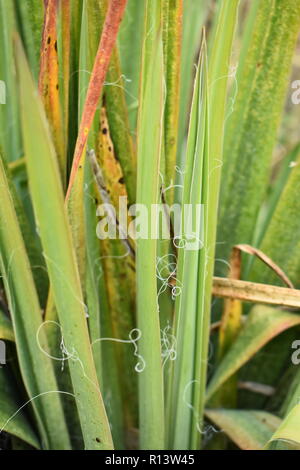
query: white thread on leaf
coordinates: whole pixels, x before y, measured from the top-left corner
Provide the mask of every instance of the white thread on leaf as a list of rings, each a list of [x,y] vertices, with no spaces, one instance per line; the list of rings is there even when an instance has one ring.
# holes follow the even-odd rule
[[[200,382],[197,380],[190,380],[186,385],[183,394],[183,400],[186,406],[192,411],[193,415],[196,419],[196,427],[198,432],[202,435],[207,436],[207,434],[212,432],[215,433],[220,433],[224,431],[215,429],[212,425],[204,425],[203,427],[203,420],[204,419],[200,418],[199,413],[191,403],[187,400],[186,396],[188,389],[192,386],[196,386],[194,385],[200,386]]]
[[[177,342],[176,337],[168,331],[173,329],[169,326],[171,325],[167,325],[163,330],[161,330],[162,335],[161,338],[161,345],[162,357],[163,361],[162,365],[163,369],[168,360],[173,361],[175,361],[177,357],[177,353],[176,348]]]
[[[71,353],[68,352],[65,346],[63,337],[61,325],[55,321],[48,320],[44,322],[43,322],[39,327],[36,334],[36,338],[37,344],[41,352],[49,358],[56,361],[62,361],[62,372],[64,369],[64,364],[65,360],[72,359],[77,360],[78,356],[75,354],[75,350]],[[57,357],[53,356],[46,351],[42,346],[40,340],[40,333],[43,327],[49,324],[50,324],[57,326],[59,329],[61,334],[61,338],[60,347],[62,353],[62,357]]]
[[[139,373],[143,372],[146,366],[146,363],[143,357],[143,356],[138,353],[138,349],[137,342],[141,339],[142,335],[142,332],[137,328],[135,328],[130,331],[129,336],[129,340],[125,340],[116,338],[104,337],[106,338],[99,338],[93,341],[92,346],[96,343],[104,341],[110,341],[118,343],[128,344],[132,344],[134,347],[134,356],[138,358],[138,361],[135,367],[135,371]],[[137,334],[136,338],[133,334]]]
[[[4,431],[6,427],[12,419],[14,419],[21,410],[30,403],[34,401],[36,399],[42,396],[49,394],[57,393],[59,394],[63,394],[71,396],[75,398],[75,395],[69,392],[57,390],[55,390],[51,391],[43,392],[33,397],[23,404],[16,412],[11,415],[0,429],[0,434]]]
[[[180,281],[176,278],[177,262],[177,257],[173,254],[167,254],[157,258],[156,269],[156,273],[157,279],[161,281],[162,284],[158,292],[157,297],[157,302],[158,302],[160,295],[166,291],[169,287],[171,290],[173,300],[181,294],[182,289],[182,285]]]

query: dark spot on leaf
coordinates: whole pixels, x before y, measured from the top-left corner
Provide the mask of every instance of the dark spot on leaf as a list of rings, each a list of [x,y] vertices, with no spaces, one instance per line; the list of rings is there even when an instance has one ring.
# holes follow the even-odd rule
[[[56,40],[54,46],[56,51],[57,53],[57,42]]]
[[[121,184],[124,184],[125,182],[124,177],[122,177],[119,179],[119,183]]]
[[[101,441],[97,436],[96,438],[96,442],[101,443]]]
[[[112,147],[110,145],[108,148],[109,152],[113,151],[112,150]]]
[[[57,84],[56,87],[57,90],[59,90],[59,84]]]
[[[102,132],[105,136],[107,133],[107,128],[103,128]]]
[[[47,42],[49,45],[51,42],[51,37],[49,35]]]

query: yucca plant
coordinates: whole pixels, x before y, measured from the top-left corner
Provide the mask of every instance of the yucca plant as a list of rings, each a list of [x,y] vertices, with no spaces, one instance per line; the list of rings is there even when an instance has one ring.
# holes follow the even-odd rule
[[[300,2],[293,0],[0,0],[0,273],[0,438],[3,449],[78,450],[115,450],[300,449],[299,361],[300,339],[300,260],[298,253],[300,230],[297,214],[299,203],[299,116],[298,96],[299,54],[295,53],[300,26]]]

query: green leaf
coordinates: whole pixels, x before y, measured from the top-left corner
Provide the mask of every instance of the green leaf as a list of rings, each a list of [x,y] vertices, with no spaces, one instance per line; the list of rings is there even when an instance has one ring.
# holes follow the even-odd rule
[[[300,404],[299,404],[293,408],[288,415],[283,421],[277,430],[270,439],[269,444],[275,441],[283,441],[292,444],[297,447],[297,450],[300,450],[300,430],[299,426],[300,416]]]
[[[168,414],[171,446],[176,449],[185,448],[195,449],[199,448],[200,439],[199,426],[202,427],[207,367],[212,281],[214,265],[214,252],[220,172],[219,160],[222,156],[225,107],[226,99],[228,66],[236,20],[238,1],[222,4],[219,17],[208,75],[206,69],[206,50],[203,48],[195,84],[194,98],[192,107],[188,140],[182,204],[202,204],[204,213],[201,229],[197,234],[204,246],[194,250],[180,249],[177,272],[178,284],[184,286],[176,302],[175,333],[177,340],[178,357],[174,367],[174,374]],[[222,77],[220,83],[216,84],[216,77]]]
[[[221,409],[208,409],[205,413],[208,418],[237,445],[243,450],[262,450],[274,432],[279,426],[281,422],[279,418],[269,413],[262,411],[252,411]]]
[[[15,6],[20,23],[19,27],[22,33],[22,36],[26,50],[31,69],[37,82],[38,79],[41,47],[41,41],[43,28],[44,10],[43,2],[35,2],[31,0],[16,1],[14,0]]]
[[[86,261],[86,273],[85,292],[89,315],[88,321],[91,340],[93,347],[93,353],[97,374],[104,400],[115,446],[119,449],[124,449],[124,411],[122,407],[122,400],[120,382],[117,365],[116,344],[108,341],[100,341],[102,337],[110,338],[118,336],[112,325],[112,317],[120,318],[120,315],[113,310],[108,302],[109,292],[105,290],[106,282],[111,286],[111,278],[106,279],[101,264],[100,242],[96,235],[97,218],[96,214],[99,197],[94,182],[94,176],[90,166],[90,160],[85,161],[84,187],[85,237]],[[90,76],[85,72],[92,70],[103,21],[98,1],[88,1],[83,2],[80,50],[80,70],[79,91],[80,101],[79,105],[81,114]],[[92,131],[89,136],[88,146],[98,152],[100,138],[99,134],[100,110],[97,110]],[[126,371],[126,375],[132,376],[132,369]],[[118,304],[118,307],[124,311],[123,306]],[[107,125],[107,134],[109,134],[109,125]],[[129,336],[127,330],[125,336]]]
[[[70,44],[71,48],[70,55],[70,71],[69,94],[69,117],[70,115],[68,133],[68,157],[72,159],[77,138],[79,113],[79,101],[80,101],[78,81],[79,81],[79,61],[80,41],[82,14],[83,4],[83,0],[72,0],[70,5],[71,7],[71,39]]]
[[[298,255],[300,244],[299,240],[300,226],[298,214],[300,209],[299,195],[300,185],[300,157],[297,155],[296,165],[292,168],[287,182],[283,190],[261,245],[260,249],[275,261],[286,273],[294,284],[299,287],[300,262]],[[264,267],[259,269],[255,262],[250,273],[251,278],[259,282],[279,283],[271,271]]]
[[[260,246],[276,210],[287,182],[289,182],[290,186],[289,178],[300,155],[300,143],[298,143],[284,158],[278,175],[275,180],[271,188],[267,198],[260,212],[256,229],[256,234],[254,238],[254,246]],[[275,250],[273,250],[272,257],[276,257]],[[281,264],[284,268],[286,257]],[[285,237],[281,240],[285,242]],[[250,261],[254,261],[253,257]],[[268,274],[271,274],[270,270]]]
[[[40,345],[35,338],[42,323],[42,318],[38,299],[28,259],[5,173],[2,161],[0,158],[0,191],[1,203],[0,218],[0,243],[1,249],[0,262],[1,272],[4,278],[4,284],[12,319],[18,357],[22,376],[28,395],[32,399],[40,394],[44,394],[32,403],[38,423],[44,447],[55,449],[69,449],[69,441],[59,395],[51,392],[58,390],[51,362],[44,352],[48,350],[47,342],[43,330],[39,336]]]
[[[18,159],[22,154],[18,105],[18,95],[16,87],[16,81],[13,57],[12,36],[16,29],[16,21],[13,0],[0,0],[0,41],[2,46],[0,49],[0,79],[4,82],[5,100],[5,104],[0,104],[0,145],[3,150],[6,161],[11,162]]]
[[[130,127],[132,133],[136,132],[140,73],[142,47],[143,45],[143,35],[145,8],[147,0],[128,0],[128,3],[123,21],[121,25],[119,36],[119,48],[121,63],[121,67],[124,78],[123,84],[128,108]]]
[[[0,339],[14,342],[15,341],[12,323],[11,322],[7,316],[0,310]]]
[[[137,278],[137,297],[138,327],[142,334],[139,344],[139,353],[144,357],[146,367],[139,375],[140,447],[144,449],[163,449],[165,445],[163,382],[163,376],[161,356],[160,327],[157,297],[156,266],[157,247],[155,239],[151,239],[149,232],[146,239],[137,239],[137,258],[136,262]],[[151,205],[157,203],[158,199],[159,173],[162,138],[164,95],[163,57],[161,11],[161,0],[147,0],[146,15],[142,61],[142,65],[138,122],[138,168],[137,191],[137,204],[143,204],[150,215]]]
[[[191,0],[187,1],[184,1],[183,16],[182,48],[180,78],[180,109],[179,116],[178,139],[178,156],[177,165],[181,168],[184,162],[184,154],[183,150],[185,137],[188,125],[188,117],[190,113],[190,102],[195,72],[195,64],[201,38],[201,32],[207,13],[209,1],[205,0],[200,2],[197,0]]]
[[[272,0],[268,2],[260,2],[250,44],[245,58],[242,62],[243,70],[236,83],[238,91],[231,116],[227,126],[225,150],[221,195],[220,215],[218,223],[218,238],[219,244],[217,258],[227,259],[232,245],[239,243],[252,243],[258,211],[265,196],[269,177],[272,152],[275,144],[286,92],[293,53],[300,25],[300,5],[298,0]]]
[[[175,181],[176,171],[176,160],[178,140],[179,111],[180,97],[180,79],[182,39],[183,7],[183,0],[163,0],[163,7],[165,11],[164,18],[164,46],[165,66],[166,88],[164,139],[165,146],[164,150],[165,156],[165,186],[168,187]],[[171,203],[173,202],[174,190],[172,187],[166,195],[167,200]]]
[[[288,391],[285,390],[285,399],[282,405],[280,412],[281,415],[285,416],[299,403],[300,395],[300,369],[297,365],[296,373],[289,387]],[[293,350],[290,351],[293,352]]]
[[[206,246],[207,240],[201,225],[197,227],[197,236],[201,239],[193,249],[180,248],[178,252],[177,284],[184,287],[176,300],[175,309],[175,334],[177,342],[177,358],[175,363],[171,386],[173,390],[171,396],[168,412],[169,430],[170,434],[169,438],[171,446],[176,449],[185,448],[190,448],[190,435],[194,410],[193,395],[195,396],[195,388],[199,386],[196,376],[197,372],[197,343],[204,333],[203,328],[197,329],[197,322],[201,323],[201,318],[203,314],[203,302],[198,298],[203,296],[204,285],[205,258],[201,244]],[[204,42],[201,50],[195,84],[188,138],[182,204],[184,209],[189,204],[195,206],[205,202],[208,175],[205,149],[207,142],[207,74],[206,47]],[[188,241],[191,234],[184,225],[186,216],[183,208],[182,216],[183,240]],[[202,234],[198,233],[199,228]]]
[[[112,447],[111,435],[98,383],[92,355],[86,319],[86,310],[84,305],[75,254],[73,247],[71,233],[64,204],[64,198],[53,144],[50,137],[48,125],[20,43],[17,39],[16,44],[16,57],[21,105],[23,135],[32,200],[54,297],[63,336],[70,359],[70,371],[86,449],[108,449]],[[52,231],[55,226],[55,237]]]
[[[237,338],[221,362],[209,383],[206,396],[207,400],[214,394],[216,390],[257,352],[273,338],[289,328],[296,326],[300,324],[300,315],[290,313],[269,307],[259,306],[255,306],[251,311],[244,326]]]
[[[40,241],[35,229],[34,221],[30,220],[26,212],[25,203],[29,206],[31,211],[30,201],[28,201],[28,193],[27,182],[25,191],[22,187],[22,182],[19,186],[18,180],[22,181],[26,180],[25,164],[23,168],[23,158],[20,164],[20,160],[11,163],[8,168],[4,161],[3,162],[11,196],[13,200],[14,206],[24,241],[32,272],[38,294],[41,307],[44,307],[47,299],[49,283],[44,259],[41,252]],[[24,173],[18,177],[19,176],[14,173],[19,171]],[[20,186],[19,192],[16,187]]]
[[[4,431],[18,437],[32,446],[38,449],[40,448],[39,440],[28,421],[21,407],[22,406],[16,396],[16,383],[14,383],[5,370],[5,368],[0,368],[0,437],[2,431]],[[24,411],[27,409],[24,406]]]
[[[116,156],[119,160],[122,168],[130,205],[135,202],[136,194],[136,159],[129,127],[129,122],[125,96],[126,82],[122,74],[119,53],[117,44],[113,50],[106,78],[104,89],[105,100],[107,104],[107,111],[110,130]],[[99,37],[100,28],[103,23],[107,9],[108,4],[107,0],[100,2],[93,0],[87,2],[88,11],[89,25],[93,27],[94,35],[89,38],[95,42],[95,38]],[[98,13],[96,6],[98,2]],[[94,20],[98,17],[98,21]]]
[[[207,375],[209,332],[211,313],[211,300],[213,276],[215,263],[215,255],[217,220],[223,149],[226,104],[229,66],[237,20],[239,0],[233,0],[229,2],[221,2],[210,57],[208,79],[208,88],[209,92],[208,103],[208,143],[206,147],[208,166],[207,171],[208,177],[206,182],[207,188],[207,194],[203,199],[206,215],[204,222],[204,228],[206,232],[206,239],[204,247],[204,259],[201,264],[202,274],[204,278],[204,296],[201,291],[198,291],[199,303],[203,302],[197,325],[198,330],[197,334],[198,342],[196,353],[197,360],[196,369],[198,373],[198,386],[195,392],[195,402],[199,415],[194,414],[193,439],[193,448],[197,448],[197,442],[201,441],[198,431],[199,417],[201,424],[204,410],[205,394]]]

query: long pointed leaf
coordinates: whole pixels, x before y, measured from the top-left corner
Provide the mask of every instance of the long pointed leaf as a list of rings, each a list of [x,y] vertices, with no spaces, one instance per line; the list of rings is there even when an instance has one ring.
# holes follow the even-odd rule
[[[64,205],[63,191],[60,182],[54,148],[49,134],[49,130],[41,104],[38,98],[20,42],[16,40],[16,57],[18,72],[21,103],[23,136],[26,153],[30,186],[33,204],[42,242],[45,257],[53,290],[53,295],[62,329],[62,333],[70,360],[70,371],[85,443],[87,449],[106,449],[112,447],[111,436],[94,366],[86,321],[86,312],[83,300],[75,255],[73,248],[71,234]],[[54,238],[52,230],[55,226],[56,235]]]

